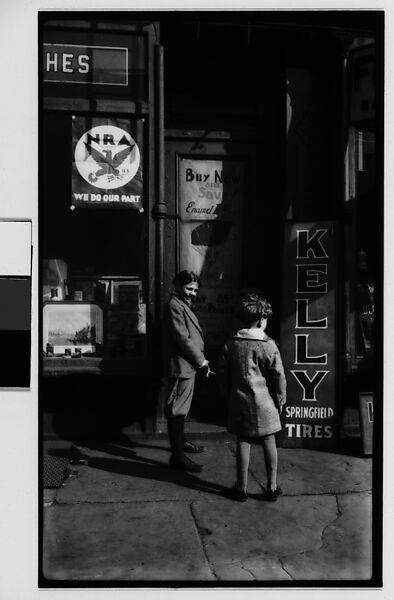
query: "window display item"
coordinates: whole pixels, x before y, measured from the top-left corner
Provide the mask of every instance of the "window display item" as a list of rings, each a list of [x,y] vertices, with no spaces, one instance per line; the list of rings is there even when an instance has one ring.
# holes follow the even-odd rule
[[[69,355],[74,353],[75,349],[79,349],[82,355],[95,355],[102,344],[103,340],[103,314],[101,308],[95,304],[87,303],[56,302],[45,304],[43,310],[43,346],[45,351],[48,347],[48,344],[53,347],[53,356],[64,356],[66,353],[66,349],[70,351]]]
[[[51,288],[51,301],[62,301],[63,299],[63,292],[61,286],[58,286],[54,288]]]
[[[110,285],[111,281],[107,276],[102,277],[98,275],[75,276],[70,276],[68,283],[70,298],[81,303],[81,301],[95,303],[103,306],[110,301]]]
[[[52,290],[57,290],[57,300],[62,300],[66,298],[66,282],[68,274],[68,268],[66,262],[59,258],[43,259],[43,302],[53,300],[52,294]]]

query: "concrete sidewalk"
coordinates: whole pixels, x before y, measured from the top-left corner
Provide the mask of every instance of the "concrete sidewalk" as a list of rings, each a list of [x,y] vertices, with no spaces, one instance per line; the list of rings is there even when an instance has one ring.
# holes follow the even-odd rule
[[[235,444],[223,438],[199,440],[206,446],[206,452],[197,458],[205,467],[203,472],[197,475],[174,471],[168,467],[169,450],[166,438],[103,444],[79,444],[77,448],[88,464],[71,464],[71,475],[60,489],[44,490],[43,531],[43,573],[49,584],[65,580],[71,582],[139,582],[149,587],[149,582],[177,585],[199,583],[233,583],[260,582],[262,588],[271,582],[320,581],[332,582],[368,580],[372,573],[372,459],[301,449],[279,449],[279,483],[285,495],[271,504],[261,499],[266,476],[261,448],[252,447],[249,481],[249,500],[245,503],[234,502],[219,495],[223,486],[231,486],[235,479]],[[70,443],[54,442],[45,451],[60,456],[70,455]]]

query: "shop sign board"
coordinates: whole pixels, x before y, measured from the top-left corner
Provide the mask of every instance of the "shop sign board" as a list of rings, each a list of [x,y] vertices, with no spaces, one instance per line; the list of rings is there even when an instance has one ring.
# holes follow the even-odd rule
[[[78,83],[94,85],[105,85],[128,86],[128,49],[124,47],[99,46],[89,45],[67,44],[43,43],[43,81],[55,83]],[[116,64],[117,69],[112,68]]]
[[[195,312],[204,331],[204,337],[207,344],[220,345],[228,334],[233,323],[233,307],[240,280],[242,229],[242,202],[245,196],[245,161],[231,158],[219,158],[181,157],[178,166],[178,213],[180,217],[179,228],[179,259],[180,269],[188,269],[194,271],[201,277],[202,283],[194,307]]]
[[[71,209],[78,207],[97,207],[128,208],[143,212],[142,135],[143,121],[137,120],[92,118],[72,116],[72,174]]]
[[[282,299],[283,299],[280,347],[285,368],[288,388],[287,401],[282,413],[282,422],[281,445],[287,447],[334,448],[337,439],[336,388],[336,302],[337,264],[337,230],[335,222],[288,222],[285,228],[285,236]]]
[[[142,32],[98,31],[66,30],[49,28],[44,30],[41,51],[41,68],[44,96],[82,99],[100,98],[115,98],[146,102],[148,97],[147,52],[147,34]]]

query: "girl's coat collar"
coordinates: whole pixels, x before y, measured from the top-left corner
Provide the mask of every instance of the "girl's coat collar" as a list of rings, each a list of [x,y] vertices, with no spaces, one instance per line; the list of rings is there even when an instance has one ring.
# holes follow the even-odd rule
[[[244,339],[264,341],[268,341],[268,337],[264,330],[257,328],[251,328],[249,329],[246,328],[238,330],[234,335],[233,338],[238,339]]]

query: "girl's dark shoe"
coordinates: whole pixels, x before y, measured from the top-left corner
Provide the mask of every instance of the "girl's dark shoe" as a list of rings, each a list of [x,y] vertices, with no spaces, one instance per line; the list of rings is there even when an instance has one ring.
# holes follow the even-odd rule
[[[276,501],[279,496],[283,493],[280,487],[278,485],[275,490],[268,489],[265,494],[264,497],[265,500],[270,501]]]
[[[193,443],[189,441],[185,441],[184,446],[184,452],[195,454],[204,452],[205,448],[204,446],[196,445]]]
[[[226,488],[221,491],[221,494],[226,497],[233,500],[241,502],[245,502],[248,498],[248,495],[246,491],[240,490],[237,489],[236,484],[231,488]]]
[[[200,472],[203,470],[203,466],[193,461],[185,456],[182,458],[178,458],[172,455],[169,462],[170,467],[180,470],[191,472]]]

